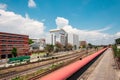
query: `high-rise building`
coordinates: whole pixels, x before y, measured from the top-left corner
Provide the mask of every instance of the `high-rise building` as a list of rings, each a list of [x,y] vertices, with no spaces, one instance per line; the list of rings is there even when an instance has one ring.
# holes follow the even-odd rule
[[[76,34],[72,33],[68,33],[68,43],[70,43],[73,47],[73,49],[78,49],[79,47],[79,36]]]
[[[51,44],[55,45],[56,42],[58,42],[65,46],[68,42],[69,43],[73,46],[73,49],[78,49],[79,47],[79,36],[76,34],[72,33],[68,33],[62,29],[52,29],[54,30],[50,30],[51,36]]]
[[[24,55],[28,55],[29,49],[29,44],[28,43],[29,39],[28,41],[29,37],[30,36],[25,35],[17,34],[2,32],[0,32],[0,59],[9,58],[11,58],[13,56],[12,53],[12,49],[15,48],[17,49],[17,55],[19,56]]]
[[[55,45],[56,42],[58,42],[65,46],[67,43],[67,33],[62,29],[52,29],[54,30],[50,30],[51,36],[51,44]]]

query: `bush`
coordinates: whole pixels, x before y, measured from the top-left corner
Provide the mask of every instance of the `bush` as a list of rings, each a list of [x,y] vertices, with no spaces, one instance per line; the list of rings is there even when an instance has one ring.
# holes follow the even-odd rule
[[[114,53],[114,57],[120,58],[120,49],[118,49],[116,45],[114,45],[112,46]]]
[[[18,76],[12,79],[13,80],[24,80],[22,79]]]

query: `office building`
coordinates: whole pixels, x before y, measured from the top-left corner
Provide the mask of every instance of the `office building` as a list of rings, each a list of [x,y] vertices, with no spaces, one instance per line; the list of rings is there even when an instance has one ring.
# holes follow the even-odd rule
[[[72,33],[68,33],[68,43],[70,43],[73,47],[74,51],[76,49],[79,49],[79,36],[76,34]]]
[[[62,44],[64,47],[67,43],[67,33],[62,29],[52,29],[54,30],[50,30],[51,36],[51,44],[55,45],[56,42],[58,42]]]
[[[79,36],[76,34],[72,33],[68,33],[62,29],[52,29],[54,30],[50,30],[51,36],[51,44],[55,45],[56,42],[58,42],[65,46],[68,42],[69,43],[73,46],[73,51],[75,49],[79,49]]]
[[[28,55],[29,53],[28,54],[29,50],[29,46],[28,41],[29,37],[26,35],[17,34],[2,32],[0,32],[0,59],[9,58],[13,57],[12,53],[12,49],[15,48],[17,49],[17,56]]]

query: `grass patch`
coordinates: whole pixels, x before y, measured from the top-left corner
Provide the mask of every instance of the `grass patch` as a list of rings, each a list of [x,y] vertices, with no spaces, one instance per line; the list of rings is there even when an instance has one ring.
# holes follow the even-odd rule
[[[36,72],[25,75],[13,78],[12,80],[27,80],[37,75],[39,75],[51,70],[51,71],[59,68],[62,66],[63,66],[64,63],[62,62],[58,62],[60,63],[56,63],[49,66],[45,68],[40,69],[37,71]]]

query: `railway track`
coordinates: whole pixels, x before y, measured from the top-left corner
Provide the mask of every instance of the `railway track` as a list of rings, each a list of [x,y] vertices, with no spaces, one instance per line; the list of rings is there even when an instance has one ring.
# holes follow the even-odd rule
[[[14,69],[12,68],[17,68],[18,67],[19,68],[23,66],[24,66],[28,67],[26,66],[33,64],[31,65],[36,64],[43,62],[46,62],[52,60],[52,59],[57,57],[58,58],[65,57],[66,56],[70,56],[74,54],[75,53],[80,53],[84,51],[85,50],[81,50],[81,51],[71,53],[73,54],[60,55],[56,56],[58,55],[51,56],[51,59],[44,59],[40,61],[32,62],[29,63],[16,66],[12,66],[7,68],[0,68],[1,71],[5,70]]]
[[[49,70],[41,74],[35,76],[27,80],[35,80],[45,75],[58,69],[61,67],[62,67],[71,63],[75,61],[80,59],[80,57],[82,57],[86,54],[82,54],[78,56],[79,55],[77,55],[73,57],[71,58],[73,59],[67,58],[66,60],[62,60],[64,63],[65,64],[52,70]]]
[[[55,80],[77,80],[77,79],[81,74],[82,73],[87,70],[90,65],[91,67],[92,62],[93,64],[95,60],[96,61],[101,54],[105,52],[108,48],[107,46],[106,48],[104,48],[98,51],[93,54],[90,55],[86,57],[81,60],[78,60],[71,64],[61,68],[60,69],[53,72],[38,79],[43,80],[50,80],[48,79]]]
[[[86,54],[81,54],[81,55],[77,56],[74,59],[71,59],[72,60],[66,61],[66,63],[65,64],[61,66],[62,67],[81,59],[81,58],[83,58],[89,55],[88,54],[86,55]],[[53,69],[53,70],[49,70],[41,74],[37,75],[27,80],[36,80],[43,76],[49,74],[51,72],[55,71],[56,69]],[[56,68],[59,69],[60,67]],[[90,53],[90,52],[89,52]],[[89,54],[90,55],[90,54]]]
[[[6,80],[7,80],[16,76],[21,75],[28,73],[32,71],[36,71],[42,67],[46,66],[44,65],[49,65],[57,62],[69,59],[75,57],[75,58],[79,56],[79,57],[83,55],[82,54],[86,53],[84,52],[76,54],[72,55],[66,56],[60,58],[54,59],[54,60],[42,65],[35,67],[27,69],[23,71],[12,71],[8,73],[2,74],[0,74],[0,78]],[[90,50],[90,52],[91,52],[91,51]]]

